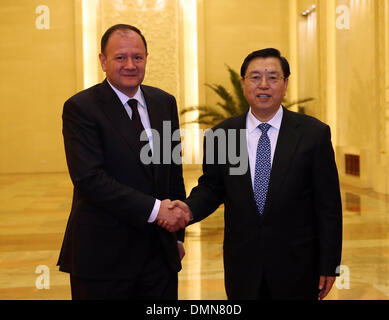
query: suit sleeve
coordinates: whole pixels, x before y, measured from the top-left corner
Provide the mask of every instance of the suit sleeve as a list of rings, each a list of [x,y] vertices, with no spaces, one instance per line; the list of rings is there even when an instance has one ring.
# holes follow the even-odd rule
[[[186,198],[186,194],[183,176],[182,162],[177,164],[173,159],[170,169],[170,176],[169,195],[171,200],[179,200],[184,201]],[[172,112],[171,116],[172,128],[172,133],[179,132],[179,121],[176,101],[174,97],[172,97]],[[172,141],[172,155],[174,149],[176,153],[178,149],[181,156],[181,141]],[[181,229],[176,233],[178,241],[184,241],[185,233],[185,229]]]
[[[315,162],[313,170],[314,176],[314,201],[317,225],[317,230],[319,230],[319,248],[320,256],[319,267],[320,275],[334,276],[340,274],[337,268],[340,264],[341,259],[342,241],[342,209],[338,174],[335,161],[334,151],[331,142],[330,129],[327,125],[322,134],[315,156]]]
[[[218,164],[218,144],[214,143],[214,149],[208,150],[206,141],[207,141],[206,135],[204,139],[203,175],[199,178],[197,186],[193,188],[186,202],[192,211],[193,217],[192,223],[200,221],[208,216],[216,210],[224,201],[224,186],[220,167]],[[213,152],[214,157],[207,157],[208,152]],[[207,159],[211,159],[215,159],[212,163],[208,163]]]
[[[68,167],[71,179],[79,196],[84,198],[87,202],[95,207],[97,212],[101,209],[111,214],[121,221],[133,226],[142,226],[146,223],[156,199],[152,197],[120,183],[105,171],[104,152],[101,140],[99,136],[98,124],[88,110],[72,100],[68,100],[64,105],[63,114],[63,131],[65,150]]]
[[[185,200],[186,194],[183,176],[182,161],[179,163],[175,163],[174,158],[170,168],[170,183],[169,187],[171,200]],[[172,113],[171,117],[172,125],[172,133],[179,132],[179,122],[176,102],[174,97],[172,97],[173,100],[172,105]],[[173,153],[177,154],[179,150],[179,153],[182,160],[181,153],[181,141],[172,141],[172,155]]]

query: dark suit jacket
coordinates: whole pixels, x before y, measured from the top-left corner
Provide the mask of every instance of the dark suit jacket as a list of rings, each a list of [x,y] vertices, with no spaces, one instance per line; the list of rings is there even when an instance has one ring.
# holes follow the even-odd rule
[[[317,292],[319,275],[335,275],[337,267],[340,263],[342,236],[342,210],[337,170],[328,126],[314,118],[289,111],[284,108],[284,112],[273,161],[272,169],[264,212],[261,217],[258,212],[254,198],[249,168],[244,175],[231,175],[228,170],[235,166],[227,159],[226,164],[203,164],[203,174],[199,179],[199,185],[192,190],[187,202],[194,216],[194,222],[202,220],[224,203],[225,207],[224,258],[226,292],[230,299],[256,299],[263,273],[265,272],[273,297],[280,299],[312,297]],[[246,114],[227,119],[213,129],[246,129]],[[240,146],[239,139],[231,138],[227,139],[227,149],[232,146]],[[243,153],[247,158],[247,141],[244,137]]]
[[[70,176],[74,185],[73,202],[58,263],[60,270],[79,276],[97,278],[135,278],[145,262],[150,248],[157,243],[161,243],[172,269],[177,272],[182,268],[178,253],[176,235],[147,222],[156,199],[185,199],[185,190],[182,173],[182,166],[174,164],[146,165],[141,163],[133,125],[118,97],[106,81],[75,95],[65,102],[63,113],[63,132],[66,155]],[[151,127],[160,133],[161,142],[169,141],[170,137],[164,136],[162,121],[171,121],[172,132],[179,128],[176,102],[174,97],[159,89],[142,85],[141,89],[147,104]],[[173,149],[179,142],[173,142],[169,145]]]

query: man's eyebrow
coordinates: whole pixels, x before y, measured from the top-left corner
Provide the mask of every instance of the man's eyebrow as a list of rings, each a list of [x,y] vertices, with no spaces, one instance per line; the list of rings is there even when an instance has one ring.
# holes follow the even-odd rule
[[[249,72],[250,75],[255,74],[260,74],[264,73],[271,74],[281,74],[277,71],[267,71],[263,72],[257,71],[253,71]]]

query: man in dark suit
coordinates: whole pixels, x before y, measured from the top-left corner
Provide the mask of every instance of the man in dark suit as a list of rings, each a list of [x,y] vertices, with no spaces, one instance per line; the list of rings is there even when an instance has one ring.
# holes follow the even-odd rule
[[[177,274],[181,267],[181,260],[185,252],[182,244],[184,232],[171,233],[159,227],[155,222],[161,219],[169,221],[175,231],[185,226],[189,219],[179,209],[174,211],[167,209],[170,199],[186,199],[181,164],[171,163],[160,164],[162,150],[168,146],[173,150],[179,142],[172,142],[163,129],[163,121],[169,123],[173,132],[179,128],[177,109],[175,98],[162,90],[141,84],[144,78],[147,55],[147,46],[145,38],[137,28],[129,25],[115,25],[107,30],[101,40],[100,62],[106,77],[105,81],[75,95],[65,102],[63,112],[63,132],[66,155],[69,171],[74,187],[73,202],[58,263],[61,271],[70,273],[72,299],[177,299]],[[154,164],[147,164],[140,156],[142,148],[153,151]],[[148,139],[141,140],[140,136],[144,128],[148,133]],[[154,139],[156,133],[159,139]]]
[[[241,68],[243,90],[250,107],[247,113],[225,120],[214,128],[212,132],[225,132],[224,139],[217,139],[210,146],[205,138],[203,173],[197,185],[191,192],[186,202],[172,201],[171,207],[177,206],[190,212],[193,217],[192,223],[202,220],[224,203],[225,211],[224,263],[226,292],[229,299],[323,299],[331,288],[337,275],[341,257],[342,229],[342,214],[338,175],[330,135],[330,129],[327,125],[312,117],[287,110],[281,104],[286,92],[290,73],[288,61],[275,49],[270,48],[253,52],[245,58]],[[224,150],[225,155],[233,154],[234,150],[240,150],[241,168],[248,163],[248,170],[238,174],[236,161],[220,161],[220,150]],[[208,161],[210,152],[215,158],[214,162]],[[169,223],[159,223],[169,230]],[[232,131],[238,131],[236,135],[227,134]],[[239,130],[245,133],[239,138]]]

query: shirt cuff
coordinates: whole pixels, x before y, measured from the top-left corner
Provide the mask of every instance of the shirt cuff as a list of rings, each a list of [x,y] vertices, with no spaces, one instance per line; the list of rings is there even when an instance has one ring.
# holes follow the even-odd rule
[[[161,203],[161,201],[157,199],[156,200],[154,206],[148,220],[148,223],[153,223],[156,219],[157,218]]]

